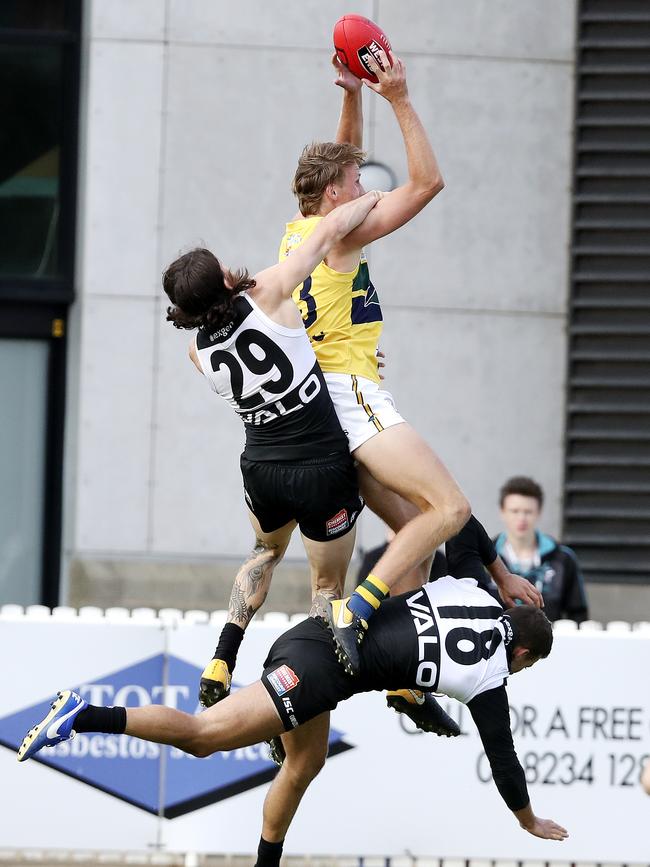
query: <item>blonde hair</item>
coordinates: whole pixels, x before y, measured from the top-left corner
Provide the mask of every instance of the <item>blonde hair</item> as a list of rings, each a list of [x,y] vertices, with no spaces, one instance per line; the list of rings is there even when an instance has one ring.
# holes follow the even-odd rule
[[[298,201],[300,211],[304,217],[316,214],[327,186],[340,180],[346,167],[350,165],[361,166],[365,158],[365,154],[360,148],[348,143],[322,142],[314,142],[304,148],[299,160],[292,186],[292,190]]]

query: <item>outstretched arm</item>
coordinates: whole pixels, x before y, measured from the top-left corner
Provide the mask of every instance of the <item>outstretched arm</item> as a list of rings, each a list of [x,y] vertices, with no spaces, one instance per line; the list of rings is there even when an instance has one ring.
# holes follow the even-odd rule
[[[334,83],[344,90],[343,99],[335,140],[338,143],[349,143],[361,148],[363,144],[363,128],[362,97],[361,93],[362,81],[353,74],[338,58],[335,52],[332,58],[332,64],[337,72],[337,77]]]
[[[400,127],[406,152],[409,176],[406,183],[386,195],[369,220],[349,235],[342,244],[348,249],[359,248],[395,230],[413,218],[439,192],[444,188],[444,182],[433,150],[421,121],[410,100],[407,87],[405,66],[399,58],[395,58],[392,68],[384,53],[380,55],[384,69],[372,57],[367,60],[378,79],[376,84],[364,79],[364,84],[389,101]]]
[[[535,836],[545,839],[562,840],[569,836],[565,829],[551,820],[540,819],[533,813],[527,789],[524,771],[518,760],[512,739],[507,695],[505,685],[480,694],[470,701],[467,706],[477,726],[482,743],[491,768],[494,781],[507,806],[514,813],[522,828]]]

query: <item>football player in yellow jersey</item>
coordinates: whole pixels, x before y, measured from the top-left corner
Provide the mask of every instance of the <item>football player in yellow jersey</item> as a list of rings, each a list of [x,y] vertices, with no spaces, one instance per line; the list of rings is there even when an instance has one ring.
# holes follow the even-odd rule
[[[376,353],[382,325],[381,309],[362,250],[366,245],[398,229],[418,214],[445,185],[427,134],[409,98],[404,64],[396,57],[391,68],[384,54],[380,54],[381,65],[372,58],[368,61],[379,81],[364,83],[391,104],[402,133],[408,163],[408,181],[385,196],[365,221],[333,247],[325,259],[294,293],[351,450],[359,465],[361,488],[367,503],[397,534],[368,577],[348,600],[332,601],[328,617],[343,661],[350,672],[357,671],[358,646],[369,618],[388,592],[401,593],[425,582],[432,551],[466,524],[471,508],[459,487],[435,452],[399,414],[389,393],[381,389]],[[359,170],[363,160],[361,82],[335,60],[344,94],[336,142],[312,144],[304,149],[292,184],[301,212],[288,226],[280,247],[280,259],[287,257],[309,236],[320,220],[338,206],[363,194]],[[514,604],[514,598],[539,605],[539,597],[498,563],[493,576],[507,605]],[[411,695],[391,697],[393,706],[416,699]],[[417,696],[417,701],[433,702],[433,698]]]

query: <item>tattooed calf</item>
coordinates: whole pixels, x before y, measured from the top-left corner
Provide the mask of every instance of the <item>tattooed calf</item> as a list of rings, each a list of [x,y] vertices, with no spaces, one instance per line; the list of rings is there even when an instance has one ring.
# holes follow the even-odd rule
[[[245,629],[256,612],[263,604],[268,593],[274,568],[279,559],[279,549],[277,545],[270,545],[257,537],[255,547],[238,572],[232,590],[228,612],[228,620],[236,623]]]

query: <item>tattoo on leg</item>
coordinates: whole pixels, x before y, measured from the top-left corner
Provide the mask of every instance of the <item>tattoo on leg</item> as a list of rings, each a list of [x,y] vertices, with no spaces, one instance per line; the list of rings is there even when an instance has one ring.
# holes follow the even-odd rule
[[[327,606],[328,601],[335,599],[341,598],[340,595],[333,591],[320,589],[315,595],[312,600],[312,605],[309,614],[310,617],[319,617],[322,619],[326,619]]]
[[[274,568],[279,559],[279,546],[267,544],[258,538],[252,552],[237,573],[231,594],[228,612],[228,621],[237,623],[245,630],[256,612],[262,605],[268,593]]]

